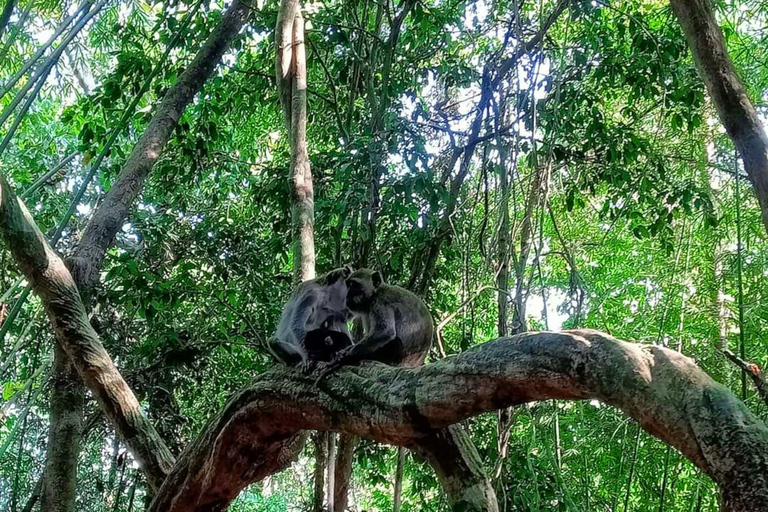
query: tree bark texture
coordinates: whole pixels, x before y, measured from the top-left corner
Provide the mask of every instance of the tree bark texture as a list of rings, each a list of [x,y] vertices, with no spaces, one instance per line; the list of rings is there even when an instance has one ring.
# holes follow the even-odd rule
[[[342,432],[339,436],[337,451],[337,458],[335,463],[333,512],[346,512],[348,505],[348,498],[349,490],[352,474],[354,458],[354,450],[358,444],[359,438]]]
[[[670,0],[671,5],[683,30],[697,68],[716,107],[720,120],[737,149],[743,160],[745,169],[752,184],[761,209],[763,224],[768,230],[768,136],[728,54],[722,31],[716,21],[710,0]]]
[[[235,1],[228,9],[218,27],[213,31],[188,68],[167,92],[144,133],[137,143],[117,179],[95,212],[70,262],[71,273],[48,245],[22,203],[17,201],[5,180],[0,177],[0,227],[17,263],[42,299],[58,340],[73,361],[85,383],[94,393],[102,407],[115,425],[118,433],[147,474],[150,487],[157,488],[173,464],[174,458],[142,412],[134,395],[115,367],[89,323],[82,297],[87,301],[89,293],[97,283],[104,256],[140,191],[149,172],[167,143],[184,109],[210,76],[230,42],[239,32],[251,8],[247,4]]]
[[[314,194],[306,134],[307,116],[307,76],[306,51],[304,41],[304,22],[298,0],[283,0],[279,9],[276,31],[277,52],[276,57],[276,66],[278,93],[284,113],[291,149],[291,217],[293,248],[294,274],[298,282],[315,278],[314,221]]]
[[[405,457],[406,454],[403,448],[398,446],[394,486],[393,501],[393,512],[400,512],[402,501],[402,485]]]
[[[324,508],[326,475],[328,464],[328,437],[326,432],[314,432],[312,435],[312,444],[315,449],[314,487],[313,489],[312,512],[323,512]]]
[[[596,331],[580,330],[557,333],[527,333],[492,341],[429,365],[413,368],[395,368],[376,364],[344,368],[315,386],[315,378],[287,368],[277,368],[259,376],[250,387],[236,394],[190,446],[160,490],[151,511],[184,511],[223,510],[247,484],[262,479],[285,465],[290,444],[298,431],[309,429],[340,431],[418,450],[430,445],[437,431],[475,415],[531,401],[551,399],[597,399],[618,408],[636,420],[643,429],[677,449],[721,487],[727,512],[768,512],[768,428],[729,391],[706,375],[691,359],[663,347],[628,343]],[[449,496],[474,495],[473,484],[457,477],[454,481],[462,490],[448,490]]]
[[[51,393],[50,427],[46,457],[46,465],[41,504],[41,512],[68,512],[74,509],[77,478],[77,465],[83,429],[82,422],[85,391],[76,368],[70,361],[59,344],[54,344],[54,363]]]

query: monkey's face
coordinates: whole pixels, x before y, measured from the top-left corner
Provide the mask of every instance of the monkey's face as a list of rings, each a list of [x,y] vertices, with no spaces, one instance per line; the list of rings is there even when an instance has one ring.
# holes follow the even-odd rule
[[[382,283],[380,274],[367,269],[362,269],[355,272],[346,280],[347,288],[347,295],[346,299],[347,307],[351,310],[358,310],[367,306],[373,297],[376,291]]]

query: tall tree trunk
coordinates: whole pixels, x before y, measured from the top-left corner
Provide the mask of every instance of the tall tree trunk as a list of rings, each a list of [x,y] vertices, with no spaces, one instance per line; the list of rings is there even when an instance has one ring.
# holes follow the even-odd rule
[[[291,155],[290,179],[291,183],[291,211],[293,270],[294,284],[315,278],[314,215],[314,195],[306,132],[307,120],[307,68],[303,17],[301,13],[301,6],[299,0],[282,0],[278,12],[275,36],[277,49],[275,63],[278,92],[289,140]],[[326,482],[332,483],[330,459],[333,455],[331,448],[333,434],[326,432],[315,432],[312,436],[312,442],[315,448],[314,490],[312,508],[313,512],[323,511],[326,499]],[[331,511],[333,507],[333,493],[329,490],[327,497]]]
[[[37,482],[22,511],[23,512],[32,512],[35,505],[40,498],[42,490],[44,483],[44,474],[39,477]],[[46,509],[41,508],[41,511]]]
[[[335,468],[334,489],[334,505],[333,512],[346,512],[348,505],[348,496],[353,467],[354,455],[354,450],[358,443],[359,438],[353,435],[345,433],[340,433],[339,438]]]
[[[551,160],[547,159],[547,161],[537,166],[526,200],[525,211],[520,230],[520,251],[515,266],[515,278],[516,276],[514,311],[512,334],[518,334],[527,331],[526,308],[528,293],[525,274],[531,250],[535,228],[534,217],[540,208],[544,208],[546,204],[551,170]]]
[[[277,52],[276,59],[276,71],[279,97],[282,105],[289,138],[291,154],[291,217],[293,248],[294,279],[296,283],[315,278],[314,223],[314,208],[313,185],[306,138],[307,110],[306,96],[307,90],[306,51],[304,41],[304,22],[298,0],[282,0],[277,18],[276,35]]]
[[[328,446],[326,432],[315,432],[312,437],[312,442],[315,449],[314,488],[312,503],[311,508],[312,512],[324,512],[326,474],[328,465]]]
[[[506,120],[506,93],[502,92],[497,106],[494,112],[494,129],[496,133],[496,145],[499,161],[499,189],[500,195],[499,214],[498,247],[497,255],[498,267],[496,283],[497,290],[498,318],[497,332],[499,337],[504,337],[508,335],[509,274],[509,248],[511,244],[511,231],[509,215],[510,190],[509,173],[507,166],[507,149],[504,144],[500,132],[502,122]],[[504,459],[507,457],[512,420],[513,408],[503,408],[498,411],[497,426],[497,439],[498,457],[494,470],[493,477],[498,481],[502,473]]]
[[[41,512],[69,512],[74,510],[77,478],[77,464],[83,430],[82,423],[85,394],[82,382],[77,374],[77,369],[64,352],[63,348],[57,342],[54,346],[54,361],[50,411],[50,427],[46,458],[46,465],[41,504]]]
[[[721,29],[716,21],[710,0],[670,0],[671,5],[683,30],[697,68],[716,107],[720,120],[743,160],[745,169],[752,184],[761,209],[763,223],[768,231],[768,137],[761,121],[729,56]]]

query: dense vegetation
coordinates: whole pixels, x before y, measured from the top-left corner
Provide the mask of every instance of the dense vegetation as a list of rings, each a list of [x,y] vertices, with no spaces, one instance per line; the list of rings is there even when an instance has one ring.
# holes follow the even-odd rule
[[[590,327],[623,339],[669,347],[692,358],[765,421],[768,407],[749,378],[722,354],[727,348],[762,367],[768,366],[768,251],[761,213],[741,163],[698,74],[677,19],[667,3],[653,0],[590,1],[333,1],[305,3],[308,98],[308,146],[314,185],[314,236],[318,272],[349,263],[379,269],[389,281],[417,291],[429,303],[438,331],[431,362],[501,336],[527,331]],[[275,75],[277,1],[250,1],[254,8],[213,74],[184,112],[106,256],[97,286],[83,297],[93,310],[93,327],[165,444],[177,456],[233,393],[275,364],[265,347],[293,286],[291,158]],[[163,1],[58,2],[47,0],[7,0],[11,15],[0,17],[0,170],[60,255],[71,255],[106,192],[110,190],[162,99],[221,21],[227,2]],[[515,408],[507,418],[488,413],[465,422],[498,495],[502,511],[718,511],[718,488],[686,459],[601,402],[542,401]],[[4,244],[0,250],[0,380],[0,509],[16,512],[38,505],[51,420],[54,335],[41,305]],[[82,407],[75,510],[140,510],[152,495],[149,483],[91,394]],[[759,113],[765,116],[768,86],[767,2],[741,0],[713,3],[731,56]],[[310,442],[290,469],[247,488],[230,508],[237,511],[308,510],[313,502],[314,445]],[[392,510],[395,448],[363,440],[356,451],[350,503],[354,510]],[[406,458],[402,510],[449,510],[448,502],[433,471],[419,457]],[[25,75],[25,64],[55,35],[55,42]],[[60,37],[54,31],[72,16]]]

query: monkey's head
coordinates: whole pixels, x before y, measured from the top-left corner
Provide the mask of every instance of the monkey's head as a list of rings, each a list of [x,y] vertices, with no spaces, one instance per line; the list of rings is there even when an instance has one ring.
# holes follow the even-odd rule
[[[359,310],[367,307],[378,290],[384,283],[382,276],[379,272],[368,269],[359,269],[351,274],[346,280],[348,290],[346,299],[347,307],[351,310]]]
[[[324,285],[331,285],[335,283],[340,280],[343,280],[349,277],[353,273],[353,269],[350,265],[346,265],[342,267],[332,270],[325,275],[324,280]]]

